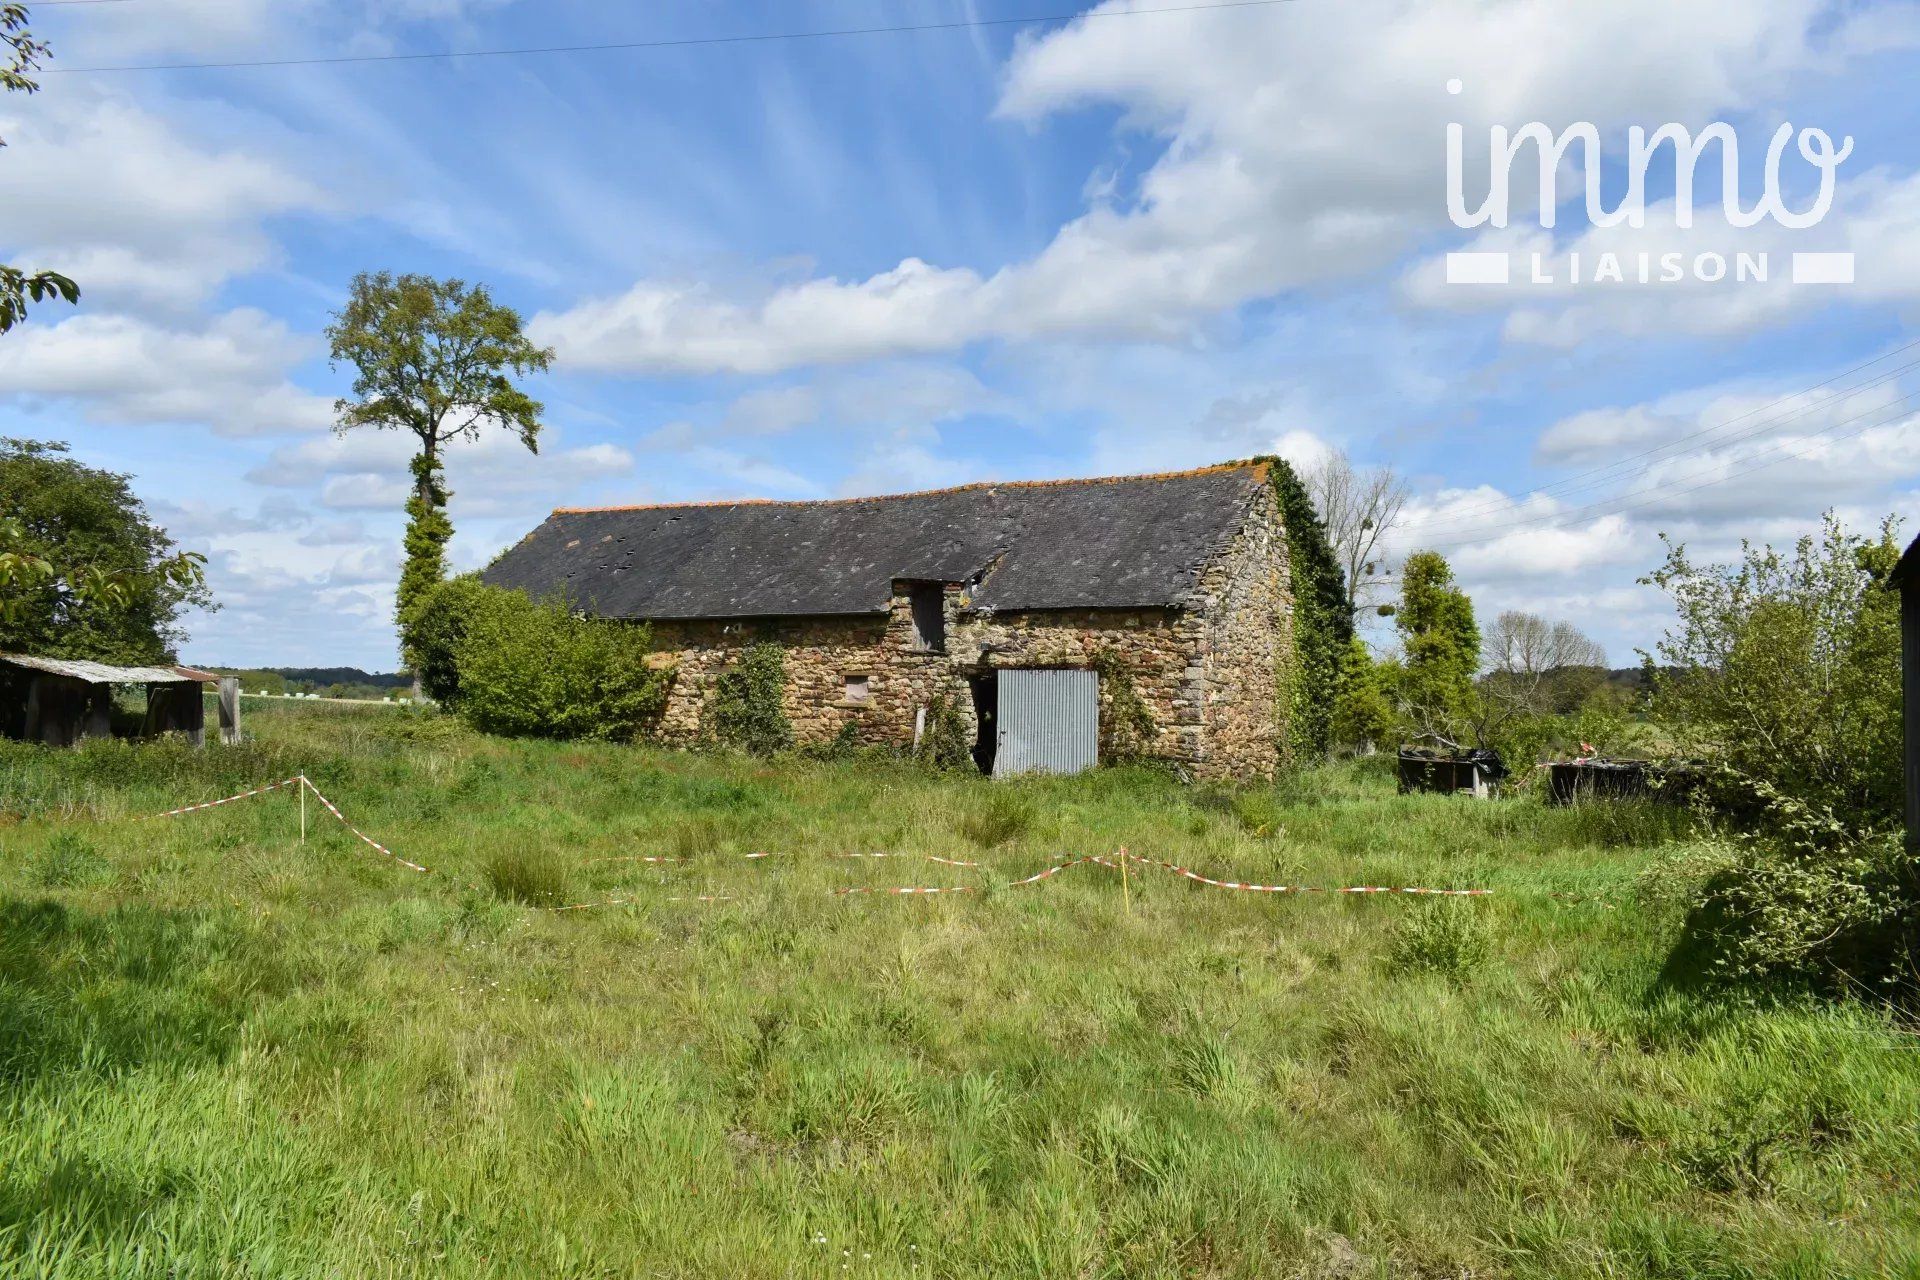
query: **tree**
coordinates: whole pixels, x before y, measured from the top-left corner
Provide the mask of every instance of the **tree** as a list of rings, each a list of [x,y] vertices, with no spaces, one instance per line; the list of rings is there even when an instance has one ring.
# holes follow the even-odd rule
[[[1285,737],[1279,745],[1284,756],[1309,760],[1326,754],[1330,744],[1333,710],[1352,628],[1341,570],[1306,487],[1288,463],[1276,456],[1261,457],[1274,489],[1287,542],[1291,612],[1292,648],[1282,680]]]
[[[477,440],[488,425],[512,431],[530,452],[537,453],[543,405],[520,390],[512,379],[548,369],[555,353],[528,340],[519,313],[494,302],[485,286],[418,275],[362,272],[353,281],[348,302],[327,330],[333,363],[351,363],[357,371],[350,397],[335,401],[337,433],[359,428],[404,430],[414,435],[420,447],[411,464],[414,487],[407,503],[406,557],[397,595],[396,620],[404,636],[410,615],[429,591],[445,578],[445,546],[451,536],[442,458],[444,447],[457,440]]]
[[[40,86],[29,75],[50,52],[46,44],[36,39],[27,28],[27,7],[22,3],[0,3],[0,54],[6,59],[0,63],[0,90],[33,94]],[[29,305],[57,297],[73,304],[79,300],[79,289],[71,279],[51,271],[30,272],[0,263],[0,333],[7,332],[25,319]],[[7,144],[0,138],[0,149]]]
[[[1386,574],[1381,555],[1381,545],[1401,519],[1409,495],[1405,485],[1390,467],[1357,470],[1343,452],[1334,452],[1313,471],[1308,484],[1339,569],[1344,576],[1344,608],[1351,625],[1364,610],[1375,606],[1383,590]]]
[[[1509,611],[1501,613],[1484,637],[1483,656],[1487,673],[1485,688],[1494,699],[1529,714],[1565,713],[1577,708],[1599,683],[1606,660],[1605,649],[1567,621],[1552,622],[1531,613]]]
[[[1408,558],[1403,569],[1401,601],[1395,619],[1402,641],[1404,668],[1401,684],[1401,702],[1418,729],[1445,737],[1455,736],[1475,710],[1474,677],[1479,666],[1480,636],[1469,597],[1455,585],[1452,570],[1441,554],[1421,550]]]
[[[169,660],[183,636],[176,624],[179,613],[188,606],[213,607],[204,579],[204,555],[180,551],[163,530],[152,523],[125,476],[90,468],[68,457],[65,444],[0,438],[0,650],[127,664],[150,664]]]
[[[1679,621],[1658,645],[1652,710],[1689,751],[1798,804],[1815,806],[1860,827],[1886,827],[1900,820],[1903,792],[1898,593],[1888,579],[1899,552],[1890,518],[1874,540],[1849,533],[1829,512],[1819,538],[1801,537],[1790,554],[1743,543],[1740,563],[1698,565],[1683,546],[1669,542],[1666,563],[1643,581],[1664,588],[1674,599]]]
[[[1351,637],[1342,667],[1339,690],[1333,709],[1331,731],[1334,741],[1348,747],[1368,750],[1386,741],[1392,733],[1395,722],[1394,693],[1401,673],[1397,662],[1375,661],[1362,638]]]

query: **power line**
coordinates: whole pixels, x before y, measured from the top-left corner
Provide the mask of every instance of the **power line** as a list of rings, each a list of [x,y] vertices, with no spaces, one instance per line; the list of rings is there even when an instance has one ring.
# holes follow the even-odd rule
[[[1031,25],[1055,22],[1270,7],[1300,2],[1296,0],[1211,0],[1207,2],[1122,10],[1082,11],[1005,18],[965,19],[929,23],[616,42],[453,51],[259,59],[196,63],[140,64],[50,68],[41,74],[98,74],[165,71],[292,67],[368,63],[398,63],[456,59],[700,47],[716,45],[826,39],[873,35]]]
[[[1730,419],[1674,438],[1661,444],[1596,468],[1577,473],[1529,492],[1528,498],[1595,487],[1591,484],[1573,484],[1587,477],[1619,472],[1630,467],[1633,462],[1675,449],[1689,441],[1718,432],[1730,426],[1831,385],[1836,382],[1920,346],[1919,338],[1870,360],[1840,372],[1802,391],[1787,395]],[[1891,374],[1847,389],[1807,409],[1811,409],[1880,384],[1920,365],[1915,362],[1902,366]],[[1480,507],[1467,509],[1448,519],[1447,523],[1455,523],[1480,513],[1493,513],[1501,509],[1501,503],[1488,503]],[[1730,443],[1746,435],[1712,443]]]
[[[1701,483],[1676,489],[1663,485],[1637,491],[1585,507],[1492,527],[1485,535],[1435,544],[1431,549],[1446,550],[1497,540],[1512,530],[1543,524],[1535,533],[1558,532],[1560,524],[1594,508],[1608,506],[1622,498],[1645,496],[1645,500],[1609,511],[1595,513],[1594,519],[1623,514],[1704,489],[1790,461],[1805,461],[1810,455],[1789,451],[1783,456],[1732,471]],[[1837,423],[1815,434],[1814,438],[1826,437],[1829,444],[1853,438],[1873,429],[1892,424],[1909,415],[1913,406],[1908,403],[1920,398],[1919,391],[1907,394],[1894,403],[1900,407],[1851,431],[1832,436],[1828,435],[1833,429],[1883,411],[1885,405]],[[1766,453],[1778,453],[1785,446],[1777,446]]]

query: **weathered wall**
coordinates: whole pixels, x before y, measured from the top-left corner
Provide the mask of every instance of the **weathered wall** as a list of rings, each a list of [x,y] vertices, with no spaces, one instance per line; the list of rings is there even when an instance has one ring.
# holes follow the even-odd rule
[[[1204,705],[1204,754],[1196,772],[1207,777],[1271,776],[1278,765],[1283,724],[1282,674],[1292,657],[1292,602],[1286,540],[1272,489],[1265,487],[1224,554],[1213,561],[1202,574],[1197,612],[1203,629],[1202,660],[1191,697]]]
[[[1203,569],[1193,608],[989,613],[969,611],[960,586],[945,588],[947,641],[944,652],[916,652],[910,607],[903,590],[887,616],[655,623],[654,648],[678,669],[659,732],[669,742],[691,743],[701,734],[702,710],[715,677],[733,665],[746,646],[766,638],[784,646],[788,680],[785,708],[800,744],[831,742],[851,724],[857,742],[907,746],[913,739],[917,711],[943,692],[973,712],[966,677],[985,669],[1052,666],[1091,667],[1103,661],[1124,669],[1153,720],[1145,754],[1181,762],[1202,778],[1269,776],[1274,769],[1278,669],[1289,650],[1290,614],[1284,543],[1270,490],[1262,489],[1243,526],[1220,555]],[[870,696],[864,704],[845,698],[846,677],[866,675]]]

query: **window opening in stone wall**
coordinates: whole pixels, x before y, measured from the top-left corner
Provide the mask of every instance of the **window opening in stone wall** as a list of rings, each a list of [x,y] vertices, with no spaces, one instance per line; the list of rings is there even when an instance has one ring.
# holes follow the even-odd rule
[[[844,677],[844,700],[853,703],[865,703],[869,701],[871,694],[870,676],[866,674],[849,674]]]
[[[910,585],[908,595],[914,634],[913,641],[915,650],[927,652],[944,652],[946,643],[944,604],[944,591],[939,583]]]

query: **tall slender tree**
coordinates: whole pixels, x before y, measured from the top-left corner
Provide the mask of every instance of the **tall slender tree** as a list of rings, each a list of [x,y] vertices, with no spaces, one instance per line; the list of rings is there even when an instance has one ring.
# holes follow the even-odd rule
[[[0,3],[0,91],[31,94],[39,90],[38,82],[29,75],[51,51],[27,29],[28,8],[22,3]],[[31,272],[0,263],[0,333],[4,333],[23,321],[31,304],[57,298],[75,304],[80,296],[77,284],[62,274],[44,270]],[[7,144],[0,138],[0,149]]]
[[[414,665],[405,636],[420,600],[446,576],[445,547],[452,534],[443,466],[443,449],[457,440],[475,441],[488,426],[511,431],[529,451],[537,453],[544,405],[521,390],[514,380],[550,368],[554,352],[527,339],[519,312],[494,302],[485,286],[412,274],[380,272],[355,276],[348,301],[327,330],[334,365],[351,364],[357,372],[350,396],[336,400],[336,433],[362,428],[402,430],[414,435],[420,447],[411,464],[413,487],[406,506],[405,562],[397,591],[396,622],[401,632],[403,657]]]
[[[1438,552],[1422,551],[1409,556],[1403,568],[1401,601],[1396,616],[1405,664],[1401,682],[1402,702],[1416,726],[1448,738],[1460,733],[1473,703],[1475,675],[1480,663],[1481,639],[1470,598],[1457,586],[1450,566]]]

